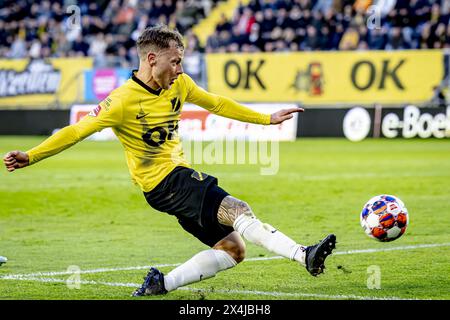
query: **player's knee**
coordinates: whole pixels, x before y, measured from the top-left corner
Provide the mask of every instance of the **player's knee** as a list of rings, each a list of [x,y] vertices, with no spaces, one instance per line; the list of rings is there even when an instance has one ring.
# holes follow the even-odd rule
[[[213,249],[222,250],[226,252],[238,263],[242,262],[245,258],[246,250],[245,242],[240,237],[237,233],[233,232],[232,236],[221,240],[213,247]]]
[[[242,243],[236,244],[233,251],[234,255],[234,258],[237,263],[239,263],[243,261],[245,259],[246,251],[245,243],[242,240]]]
[[[245,258],[245,247],[234,246],[232,247],[228,247],[225,251],[238,263],[242,262]]]

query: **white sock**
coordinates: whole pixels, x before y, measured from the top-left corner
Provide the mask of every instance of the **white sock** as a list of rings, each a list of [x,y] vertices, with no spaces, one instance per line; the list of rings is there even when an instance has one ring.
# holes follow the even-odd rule
[[[228,253],[222,250],[208,249],[197,254],[187,261],[164,276],[165,290],[171,291],[185,285],[209,278],[214,277],[217,272],[234,267],[237,263]]]
[[[268,224],[264,224],[254,216],[243,214],[241,214],[235,221],[233,225],[234,229],[240,233],[247,240],[255,244],[263,247],[272,252],[292,260],[298,261],[300,264],[305,265],[305,251],[306,247],[298,244],[296,242]]]

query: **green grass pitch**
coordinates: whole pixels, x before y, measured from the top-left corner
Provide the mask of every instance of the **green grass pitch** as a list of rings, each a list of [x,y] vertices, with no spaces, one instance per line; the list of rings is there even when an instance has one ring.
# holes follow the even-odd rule
[[[215,277],[172,292],[165,296],[141,298],[175,300],[262,299],[450,299],[450,143],[446,140],[367,140],[355,143],[340,139],[300,139],[295,142],[280,144],[280,166],[277,175],[260,175],[260,165],[194,165],[196,169],[217,176],[221,186],[231,194],[249,203],[258,217],[305,245],[315,243],[329,233],[336,233],[338,241],[336,253],[328,258],[326,273],[316,278],[310,276],[304,268],[293,262],[277,258],[271,252],[247,243],[247,260],[234,268],[220,273]],[[157,265],[165,273],[207,247],[181,229],[174,218],[149,208],[139,189],[131,183],[122,148],[118,142],[99,142],[85,141],[60,154],[28,168],[11,173],[0,170],[0,255],[8,257],[8,262],[0,267],[0,299],[135,299],[129,296],[142,281],[148,266]],[[398,240],[382,244],[367,237],[359,224],[359,213],[365,202],[376,194],[395,194],[404,201],[410,213],[410,224],[405,234]],[[26,150],[42,141],[43,137],[0,137],[0,150],[2,154],[15,149]]]

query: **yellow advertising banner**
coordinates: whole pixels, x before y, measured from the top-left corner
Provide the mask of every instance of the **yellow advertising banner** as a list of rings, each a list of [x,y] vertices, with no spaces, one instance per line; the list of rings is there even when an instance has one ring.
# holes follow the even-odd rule
[[[208,91],[227,96],[241,102],[298,102],[306,104],[362,104],[385,103],[391,104],[422,103],[432,99],[434,87],[440,85],[444,72],[444,56],[442,50],[412,50],[405,51],[312,52],[233,54],[209,54],[206,57],[208,82]]]
[[[83,98],[83,70],[93,68],[93,58],[51,58],[46,60],[38,59],[20,59],[14,60],[4,59],[0,59],[0,108],[11,108],[32,106],[37,107],[51,107],[70,104]]]

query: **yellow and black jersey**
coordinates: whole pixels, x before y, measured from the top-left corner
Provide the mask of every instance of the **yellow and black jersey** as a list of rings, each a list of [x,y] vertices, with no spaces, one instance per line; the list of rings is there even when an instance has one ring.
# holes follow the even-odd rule
[[[270,124],[270,115],[258,113],[239,104],[228,98],[212,94],[197,86],[193,80],[186,74],[180,75],[169,90],[154,90],[141,81],[134,74],[127,82],[115,90],[93,110],[76,124],[65,127],[28,152],[30,165],[64,150],[90,135],[107,127],[111,127],[124,147],[128,166],[133,179],[141,188],[145,192],[150,191],[177,166],[191,167],[183,155],[182,145],[178,135],[178,124],[184,102],[196,104],[218,115],[242,121],[259,124]]]

